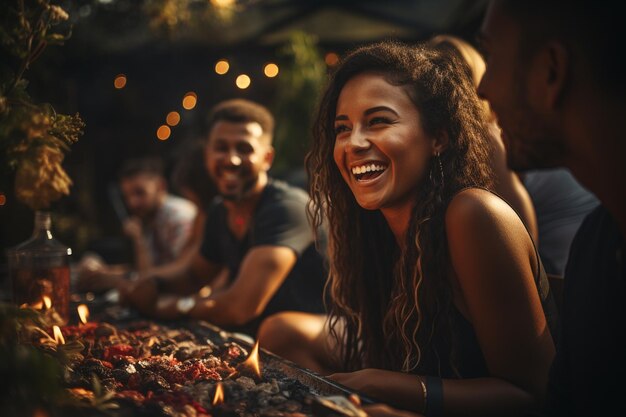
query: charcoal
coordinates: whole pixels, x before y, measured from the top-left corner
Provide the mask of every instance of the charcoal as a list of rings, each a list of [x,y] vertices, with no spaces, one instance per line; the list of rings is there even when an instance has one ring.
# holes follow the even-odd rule
[[[222,348],[220,350],[219,355],[221,359],[229,362],[233,366],[243,361],[248,356],[248,352],[240,345],[234,342],[228,342],[223,344]]]
[[[113,377],[109,378],[104,378],[100,380],[100,382],[103,388],[108,391],[115,391],[121,384]]]
[[[102,361],[94,358],[85,359],[77,368],[76,372],[83,376],[88,377],[93,374],[101,379],[108,378],[112,378],[112,373],[111,369],[103,365]]]
[[[65,386],[92,390],[92,376],[97,376],[104,389],[116,392],[114,401],[120,405],[118,417],[135,416],[165,416],[190,417],[207,414],[217,417],[303,417],[312,415],[311,398],[313,394],[310,388],[298,380],[287,377],[283,368],[274,365],[273,359],[261,363],[262,377],[258,377],[249,366],[241,363],[248,357],[248,350],[238,343],[226,340],[222,334],[191,323],[194,333],[184,328],[168,328],[146,322],[142,322],[122,330],[108,324],[102,324],[95,328],[100,336],[94,339],[95,332],[85,336],[83,352],[87,358],[66,371],[64,378]],[[224,389],[225,403],[217,406],[212,405],[218,380]],[[215,337],[217,345],[206,337]]]
[[[123,383],[127,383],[130,376],[135,373],[137,372],[136,369],[133,364],[127,364],[127,365],[117,368],[112,371],[112,376],[116,379]]]
[[[272,405],[276,405],[287,402],[287,398],[281,395],[277,395],[269,398],[269,403]]]
[[[178,348],[176,340],[172,339],[165,339],[156,343],[152,346],[151,351],[152,355],[170,355],[174,353]]]
[[[274,394],[279,393],[280,389],[276,380],[274,379],[273,381],[261,383],[256,386],[255,390],[258,391],[269,394]]]
[[[78,387],[87,388],[91,387],[91,375],[86,375],[81,372],[68,372],[65,377],[65,381],[68,387]]]
[[[141,383],[143,390],[147,391],[152,390],[150,391],[169,390],[171,385],[161,376],[151,371],[146,370],[141,373]]]
[[[256,385],[255,381],[251,378],[243,376],[235,380],[237,384],[238,384],[245,390],[253,390],[256,386]]]
[[[107,323],[101,323],[94,331],[94,335],[98,338],[104,337],[108,337],[112,335],[117,334],[117,329],[111,325]]]

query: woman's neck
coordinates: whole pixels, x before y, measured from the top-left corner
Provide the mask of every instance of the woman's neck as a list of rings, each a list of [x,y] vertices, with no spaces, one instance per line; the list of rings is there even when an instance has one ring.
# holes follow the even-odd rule
[[[413,206],[407,205],[405,207],[399,208],[394,208],[380,209],[387,222],[398,245],[402,249],[404,249],[406,235],[409,225]]]

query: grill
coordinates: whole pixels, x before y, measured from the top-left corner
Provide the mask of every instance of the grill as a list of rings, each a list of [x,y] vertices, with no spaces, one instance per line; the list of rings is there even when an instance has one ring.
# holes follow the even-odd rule
[[[88,303],[93,318],[90,333],[84,333],[88,326],[71,326],[63,329],[67,336],[90,343],[86,358],[76,366],[68,383],[69,388],[88,389],[87,375],[92,374],[102,377],[106,388],[116,393],[115,399],[131,408],[131,413],[168,415],[162,405],[172,405],[178,413],[185,406],[194,407],[201,415],[204,411],[213,416],[261,416],[288,415],[292,413],[322,416],[331,415],[358,416],[364,414],[344,399],[354,391],[262,349],[258,352],[263,378],[255,376],[243,359],[254,350],[253,341],[247,336],[225,331],[204,321],[189,320],[165,323],[147,322],[127,309],[93,300]],[[213,405],[219,391],[225,391],[226,401],[218,405]],[[374,403],[372,399],[359,394],[363,403]],[[103,331],[108,335],[102,338]]]

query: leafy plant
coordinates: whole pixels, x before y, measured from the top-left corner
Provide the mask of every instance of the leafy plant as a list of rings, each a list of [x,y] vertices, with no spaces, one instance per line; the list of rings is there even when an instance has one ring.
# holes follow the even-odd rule
[[[0,169],[6,173],[16,171],[16,197],[34,210],[45,208],[63,195],[67,195],[72,182],[61,165],[64,155],[83,133],[84,124],[78,113],[73,116],[56,113],[51,105],[36,103],[27,92],[28,81],[23,76],[48,45],[61,45],[70,35],[70,29],[65,33],[55,32],[52,28],[68,20],[68,14],[59,6],[50,4],[50,0],[7,0],[0,3],[0,154],[4,160]]]
[[[32,416],[37,409],[51,410],[63,395],[61,384],[62,368],[54,358],[29,345],[17,342],[24,337],[24,333],[30,333],[34,328],[46,323],[46,317],[31,309],[20,309],[12,305],[0,304],[0,374],[2,379],[9,383],[0,392],[0,416]]]

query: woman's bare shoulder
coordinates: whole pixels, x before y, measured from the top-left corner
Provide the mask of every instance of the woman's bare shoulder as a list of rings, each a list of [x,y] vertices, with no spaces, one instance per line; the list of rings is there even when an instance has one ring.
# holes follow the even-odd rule
[[[527,231],[517,213],[511,208],[509,204],[495,194],[483,189],[471,188],[462,191],[455,195],[448,206],[445,219],[446,225],[446,231],[450,245],[457,245],[466,246],[475,244],[487,247],[498,245],[507,241],[517,246],[523,247],[525,251],[531,249],[532,245]]]

